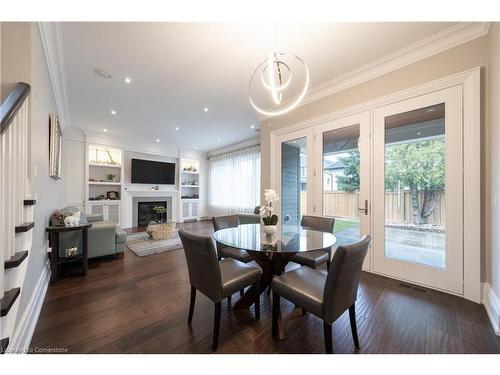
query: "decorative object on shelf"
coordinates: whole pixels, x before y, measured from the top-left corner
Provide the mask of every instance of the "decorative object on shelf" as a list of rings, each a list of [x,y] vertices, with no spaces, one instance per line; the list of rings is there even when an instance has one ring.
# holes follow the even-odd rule
[[[152,187],[151,186],[151,190],[155,191],[159,191],[159,186],[157,185]]]
[[[107,199],[105,195],[101,194],[101,195],[94,197],[89,197],[89,200],[92,201],[105,200]]]
[[[111,200],[118,200],[120,199],[119,192],[117,191],[108,191],[106,194],[106,199]]]
[[[106,178],[108,182],[114,182],[114,178],[117,176],[114,174],[106,174]]]
[[[272,203],[278,201],[279,197],[275,191],[271,189],[264,189],[264,204],[262,204],[260,208],[259,213],[264,223],[264,232],[271,235],[275,233],[277,229],[276,226],[278,222],[278,215],[273,214],[273,210]]]
[[[195,173],[199,171],[198,170],[197,168],[193,166],[188,166],[190,167],[184,167],[183,170],[185,172]]]
[[[51,217],[50,221],[50,225],[54,227],[63,227],[65,226],[64,221],[64,216],[58,212],[55,212]]]
[[[183,195],[182,194],[181,199],[199,199],[199,195],[198,194],[194,194],[192,195]]]
[[[166,215],[167,211],[166,207],[162,206],[156,206],[152,208],[152,209],[156,216],[156,222],[159,223],[164,223],[166,220]]]
[[[61,179],[61,156],[62,149],[61,144],[62,140],[61,129],[59,123],[58,117],[54,114],[50,114],[49,117],[49,177],[56,179]]]
[[[76,257],[78,252],[77,247],[70,247],[72,248],[67,248],[65,252],[67,258],[72,258]]]
[[[70,227],[76,226],[79,225],[81,217],[81,213],[82,212],[78,211],[73,214],[73,215],[65,217],[64,220],[64,222],[65,226]]]
[[[89,178],[89,182],[97,182],[97,180],[93,178]]]
[[[249,100],[253,108],[258,112],[264,115],[271,116],[278,116],[286,113],[296,108],[306,95],[309,85],[309,71],[305,62],[299,57],[291,53],[278,52],[277,45],[277,31],[275,28],[275,40],[274,51],[269,54],[268,58],[259,65],[253,73],[249,83]]]

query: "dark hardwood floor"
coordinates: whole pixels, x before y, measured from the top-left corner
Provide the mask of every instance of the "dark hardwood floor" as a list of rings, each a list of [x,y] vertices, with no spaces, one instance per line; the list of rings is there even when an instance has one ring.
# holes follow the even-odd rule
[[[185,259],[182,249],[141,258],[126,250],[123,260],[109,259],[90,262],[88,276],[64,279],[49,287],[31,346],[67,348],[70,353],[211,353],[211,344],[213,317],[213,304],[198,292],[192,327],[188,326],[187,321],[190,289]],[[361,278],[357,306],[358,329],[361,349],[357,353],[500,353],[500,338],[494,334],[483,306],[452,296],[431,290],[419,291],[401,285],[398,281],[364,272]],[[224,300],[218,353],[323,353],[323,322],[309,314],[303,317],[300,310],[283,300],[282,307],[286,331],[286,340],[276,340],[271,338],[271,297],[264,294],[261,301],[261,321],[253,321],[253,311],[231,311]],[[349,319],[347,311],[333,326],[333,350],[337,353],[355,353],[349,326]],[[182,224],[189,230],[208,234],[212,232],[211,221]],[[235,293],[233,303],[239,297]]]

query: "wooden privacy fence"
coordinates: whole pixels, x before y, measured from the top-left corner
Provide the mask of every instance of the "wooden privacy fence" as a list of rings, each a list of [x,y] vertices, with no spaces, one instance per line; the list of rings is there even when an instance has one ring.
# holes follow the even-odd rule
[[[358,193],[334,191],[323,191],[324,216],[352,218],[358,217]],[[413,223],[413,216],[411,210],[411,196],[410,191],[403,191],[399,192],[386,192],[385,197],[385,218],[387,223]],[[429,224],[445,225],[445,194],[443,190],[437,195],[434,210],[427,220]],[[301,213],[304,214],[306,205],[306,192],[301,192]],[[421,206],[423,201],[423,192],[419,192],[419,201]]]

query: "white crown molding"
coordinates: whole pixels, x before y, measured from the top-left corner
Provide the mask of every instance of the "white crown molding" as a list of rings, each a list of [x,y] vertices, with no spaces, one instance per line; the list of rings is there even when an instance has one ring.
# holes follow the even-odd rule
[[[487,312],[489,318],[496,335],[500,335],[500,300],[496,294],[489,283],[483,283],[483,303]]]
[[[50,79],[52,86],[61,126],[62,129],[70,125],[70,120],[68,106],[65,69],[61,25],[59,22],[39,22],[38,25],[43,47],[44,53],[48,68]]]
[[[479,37],[486,35],[489,31],[491,22],[460,22],[444,30],[403,48],[332,80],[328,81],[310,89],[304,100],[300,103],[298,107],[308,104],[376,78],[452,48],[468,42]],[[258,118],[261,122],[272,117],[266,116],[259,116]]]

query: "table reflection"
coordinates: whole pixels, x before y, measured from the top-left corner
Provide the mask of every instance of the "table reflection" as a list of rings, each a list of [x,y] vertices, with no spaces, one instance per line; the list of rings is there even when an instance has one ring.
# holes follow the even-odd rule
[[[268,252],[280,252],[293,253],[327,249],[335,244],[336,240],[335,236],[331,234],[303,228],[295,225],[284,225],[279,228],[276,234],[268,235],[263,231],[263,225],[259,224],[246,224],[236,227],[223,229],[214,233],[213,238],[218,242],[224,245],[249,251]]]

